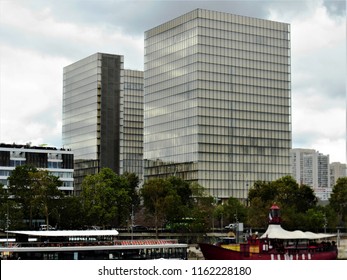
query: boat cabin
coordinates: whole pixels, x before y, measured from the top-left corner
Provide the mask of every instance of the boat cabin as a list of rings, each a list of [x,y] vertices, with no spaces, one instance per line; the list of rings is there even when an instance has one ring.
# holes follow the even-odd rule
[[[15,235],[15,238],[11,238],[11,242],[7,242],[5,247],[0,247],[0,251],[2,259],[7,259],[50,260],[93,260],[120,259],[124,260],[129,259],[157,259],[161,258],[170,259],[187,259],[187,251],[188,245],[179,243],[176,239],[152,240],[147,239],[137,240],[118,240],[118,231],[114,230],[92,230],[70,231],[66,231],[9,231],[10,235]]]

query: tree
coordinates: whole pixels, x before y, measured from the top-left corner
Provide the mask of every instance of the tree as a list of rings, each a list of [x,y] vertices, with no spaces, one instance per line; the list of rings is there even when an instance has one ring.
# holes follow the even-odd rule
[[[0,184],[0,229],[3,230],[9,230],[22,229],[24,225],[23,222],[23,214],[22,210],[14,200],[9,197],[8,189],[7,191],[2,184]]]
[[[174,189],[181,199],[182,205],[184,205],[188,207],[191,206],[192,200],[192,188],[191,190],[190,185],[186,180],[185,182],[182,178],[174,176],[172,176],[167,179],[171,184],[172,188]]]
[[[131,198],[128,193],[128,183],[125,178],[117,175],[109,168],[103,168],[98,174],[86,176],[82,183],[82,188],[81,197],[87,225],[93,225],[97,224],[104,227],[112,225],[121,224],[129,217],[131,202]]]
[[[214,205],[213,211],[212,216],[213,214],[213,219],[217,218],[216,219],[218,222],[221,229],[223,226],[223,220],[225,213],[225,209],[223,205],[221,204],[217,204],[213,203]],[[215,227],[215,223],[213,221],[213,227]]]
[[[341,177],[343,178],[338,178],[338,179],[334,187],[330,198],[329,201],[331,208],[336,212],[339,217],[339,226],[343,226],[344,225],[342,224],[347,222],[347,177]]]
[[[191,199],[192,205],[190,212],[190,216],[194,219],[192,226],[192,232],[207,232],[210,228],[211,222],[215,220],[213,216],[214,204],[214,198],[207,193],[204,187],[195,182],[194,182],[189,185],[191,190],[192,195]],[[212,217],[212,221],[211,220]]]
[[[158,229],[159,225],[162,225],[164,221],[168,218],[173,219],[173,213],[180,213],[181,209],[180,208],[181,205],[179,197],[168,180],[160,178],[154,178],[156,179],[151,179],[146,182],[141,190],[141,196],[143,197],[144,205],[148,213],[153,215],[157,239],[158,237]]]
[[[230,197],[227,202],[227,203],[223,205],[224,207],[224,215],[227,220],[234,222],[242,222],[246,220],[247,214],[247,208],[236,198]]]
[[[324,213],[321,209],[317,208],[311,208],[306,211],[306,224],[305,222],[306,230],[308,230],[319,231],[320,229],[325,227],[326,217]]]
[[[276,198],[278,194],[278,190],[276,186],[270,182],[256,181],[251,189],[250,188],[248,199],[250,204],[247,221],[250,227],[261,228],[266,226],[268,222],[268,213],[269,209],[274,202],[277,202]]]
[[[204,188],[196,183],[189,183],[178,177],[170,177],[166,179],[157,178],[146,181],[140,192],[143,199],[145,208],[148,214],[152,215],[156,231],[156,235],[158,238],[158,227],[163,225],[165,223],[170,226],[172,230],[183,232],[201,232],[205,231],[210,223],[211,214],[213,209],[212,205],[213,197],[206,195]]]
[[[36,209],[36,195],[33,190],[33,186],[31,183],[31,178],[30,173],[37,172],[37,170],[35,167],[28,165],[24,165],[22,166],[18,166],[13,170],[11,174],[8,178],[9,183],[9,187],[8,189],[10,194],[15,202],[19,204],[19,206],[23,209],[24,215],[29,217],[29,228],[32,229],[32,221],[34,212]]]
[[[0,183],[0,229],[3,230],[7,228],[7,222],[9,210],[9,206],[8,203],[9,201],[8,194],[4,187],[3,188],[3,184]]]
[[[315,195],[313,190],[310,186],[304,185],[302,183],[297,191],[296,199],[295,203],[296,207],[299,212],[305,212],[312,208],[315,208],[318,201],[317,197]]]
[[[64,229],[79,229],[83,227],[86,223],[82,206],[81,197],[79,196],[64,196],[62,199],[60,206],[59,204],[58,216],[57,221],[59,228]]]
[[[271,184],[273,185],[276,190],[277,188],[277,194],[275,198],[276,202],[289,206],[296,205],[298,196],[299,186],[298,184],[293,177],[289,176],[285,176],[283,177],[278,179],[270,183]]]
[[[247,224],[255,228],[261,228],[265,226],[268,222],[268,218],[269,206],[265,204],[261,197],[255,196],[251,199],[250,204],[250,206],[248,210],[248,213]]]
[[[35,196],[34,198],[35,204],[44,216],[45,217],[46,225],[49,225],[49,217],[55,209],[56,211],[61,200],[63,193],[57,188],[62,185],[62,183],[57,176],[52,175],[49,171],[45,170],[37,170],[33,172],[29,172],[29,174],[31,181],[32,190]]]
[[[268,210],[270,204],[271,205],[274,202],[278,194],[278,190],[275,185],[270,182],[268,182],[256,181],[253,186],[250,190],[249,193],[248,198],[251,203],[254,198],[261,198],[262,204],[266,206]]]
[[[137,209],[140,204],[140,197],[138,191],[140,180],[136,174],[135,173],[131,173],[125,172],[125,173],[121,175],[121,176],[129,183],[125,186],[129,196],[131,197],[131,203],[134,208]]]
[[[265,226],[267,222],[267,215],[269,209],[273,203],[277,203],[281,208],[283,225],[288,228],[305,227],[305,213],[310,209],[315,208],[317,200],[312,189],[308,186],[303,185],[299,186],[295,180],[290,176],[285,176],[283,177],[271,182],[256,182],[254,186],[249,193],[249,199],[250,203],[249,216],[248,220],[251,226]],[[252,215],[256,215],[263,218],[260,219],[252,219]]]

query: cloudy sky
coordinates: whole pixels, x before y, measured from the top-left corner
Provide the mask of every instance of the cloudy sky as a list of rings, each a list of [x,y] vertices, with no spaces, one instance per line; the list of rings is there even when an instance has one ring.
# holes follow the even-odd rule
[[[330,161],[346,162],[346,5],[344,0],[313,0],[287,1],[283,0],[271,1],[260,0],[246,1],[206,1],[98,0],[0,0],[0,142],[21,144],[30,142],[34,145],[45,144],[61,147],[62,85],[62,75],[63,67],[96,52],[104,52],[124,55],[126,68],[131,69],[143,70],[143,37],[144,31],[197,8],[203,8],[259,18],[291,23],[292,85],[292,118],[293,148],[311,148],[330,155]]]

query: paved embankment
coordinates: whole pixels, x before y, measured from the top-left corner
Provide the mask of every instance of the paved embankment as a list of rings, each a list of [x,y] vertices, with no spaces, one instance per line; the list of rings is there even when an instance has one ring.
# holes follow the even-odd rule
[[[347,239],[342,239],[341,238],[340,243],[338,247],[339,252],[338,255],[338,259],[347,259]]]

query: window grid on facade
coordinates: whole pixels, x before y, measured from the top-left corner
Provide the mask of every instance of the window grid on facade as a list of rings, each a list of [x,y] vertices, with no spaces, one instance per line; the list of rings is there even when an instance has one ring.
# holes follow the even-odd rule
[[[146,161],[146,177],[175,174],[197,182],[208,189],[211,195],[226,198],[231,196],[243,199],[247,197],[250,186],[255,180],[270,181],[290,173],[289,153],[291,146],[290,97],[290,30],[288,24],[198,9],[150,30],[145,33],[145,104],[144,157]]]

